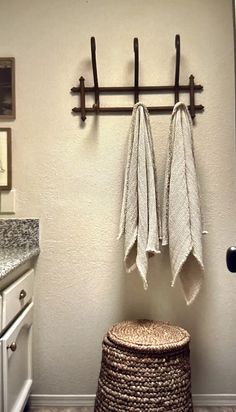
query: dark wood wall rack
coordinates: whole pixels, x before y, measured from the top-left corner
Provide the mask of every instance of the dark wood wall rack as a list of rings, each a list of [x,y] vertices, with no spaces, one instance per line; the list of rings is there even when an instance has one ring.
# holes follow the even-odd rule
[[[185,85],[179,85],[180,61],[180,36],[177,34],[175,38],[176,60],[175,69],[175,81],[174,85],[164,86],[139,86],[139,51],[138,38],[134,38],[133,47],[134,45],[134,86],[108,87],[103,87],[99,86],[98,81],[96,54],[96,45],[95,38],[91,36],[91,54],[93,74],[94,86],[90,87],[85,86],[85,79],[81,76],[79,80],[79,86],[71,89],[71,93],[79,93],[80,97],[80,107],[74,107],[72,110],[73,113],[81,113],[81,120],[85,122],[87,113],[131,113],[134,107],[100,107],[100,95],[105,94],[134,93],[134,103],[138,102],[140,93],[174,93],[174,103],[179,102],[179,93],[189,93],[189,102],[188,109],[193,120],[197,112],[200,112],[204,110],[204,105],[195,105],[195,93],[203,90],[203,86],[194,83],[194,76],[191,74],[189,78],[189,84]],[[152,106],[147,108],[150,113],[171,113],[174,106]],[[93,93],[95,102],[92,107],[86,107],[85,98],[86,93]]]

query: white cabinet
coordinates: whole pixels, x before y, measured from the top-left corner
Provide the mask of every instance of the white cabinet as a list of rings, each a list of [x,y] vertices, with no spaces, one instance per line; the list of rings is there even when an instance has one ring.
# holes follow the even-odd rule
[[[34,270],[32,269],[25,274],[16,281],[2,292],[2,328],[4,329],[24,307],[31,301],[33,296],[33,292]]]
[[[0,293],[1,298],[0,303],[1,307],[0,312],[1,317],[0,324],[2,324],[2,331],[0,335],[0,412],[22,412],[27,401],[32,383],[32,335],[33,313],[33,270],[30,270],[7,288]]]

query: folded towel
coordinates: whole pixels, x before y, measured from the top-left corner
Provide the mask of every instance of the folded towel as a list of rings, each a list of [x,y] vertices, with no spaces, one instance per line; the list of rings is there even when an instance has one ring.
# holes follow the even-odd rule
[[[133,109],[131,125],[129,132],[129,140],[127,162],[125,174],[122,208],[121,210],[119,239],[124,233],[125,247],[125,254],[124,259],[127,273],[137,268],[143,280],[144,288],[148,287],[147,281],[148,257],[154,253],[159,253],[160,222],[159,215],[159,206],[157,192],[157,185],[155,161],[149,116],[147,109],[142,103],[137,103]]]
[[[173,277],[172,285],[173,287],[179,274],[187,304],[191,303],[199,292],[202,283],[204,270],[202,254],[202,245],[201,241],[202,235],[199,194],[195,164],[194,155],[192,129],[192,121],[187,108],[184,104],[179,102],[174,107],[171,120],[169,139],[169,147],[165,179],[163,211],[162,222],[162,244],[166,246],[169,242],[170,259]]]

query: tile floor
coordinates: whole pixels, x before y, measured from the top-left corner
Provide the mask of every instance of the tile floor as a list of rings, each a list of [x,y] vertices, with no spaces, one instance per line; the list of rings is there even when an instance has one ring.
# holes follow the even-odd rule
[[[93,408],[91,407],[85,407],[57,408],[51,408],[53,407],[45,408],[33,408],[33,407],[28,409],[24,412],[93,412]],[[202,407],[196,408],[195,407],[194,412],[236,412],[236,406],[234,407],[225,407],[221,408],[215,407],[204,408]]]

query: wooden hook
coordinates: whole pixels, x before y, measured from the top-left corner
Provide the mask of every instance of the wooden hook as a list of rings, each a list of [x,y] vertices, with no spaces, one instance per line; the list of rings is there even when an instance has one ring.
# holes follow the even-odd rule
[[[195,103],[194,88],[195,84],[194,83],[194,76],[191,74],[189,78],[190,92],[190,105],[189,109],[192,120],[194,120],[195,116]]]
[[[80,99],[81,115],[81,120],[84,121],[86,120],[85,102],[85,84],[84,86],[85,79],[81,76],[79,80],[80,82]]]
[[[92,65],[94,82],[94,86],[95,102],[93,106],[96,111],[98,111],[99,107],[99,94],[98,77],[97,72],[96,53],[96,46],[95,37],[91,37],[91,51]]]
[[[139,100],[139,51],[138,38],[134,38],[133,47],[134,45],[134,70],[134,103],[137,103]]]
[[[180,64],[180,36],[178,33],[175,37],[176,58],[175,78],[175,105],[179,100],[179,82]]]

